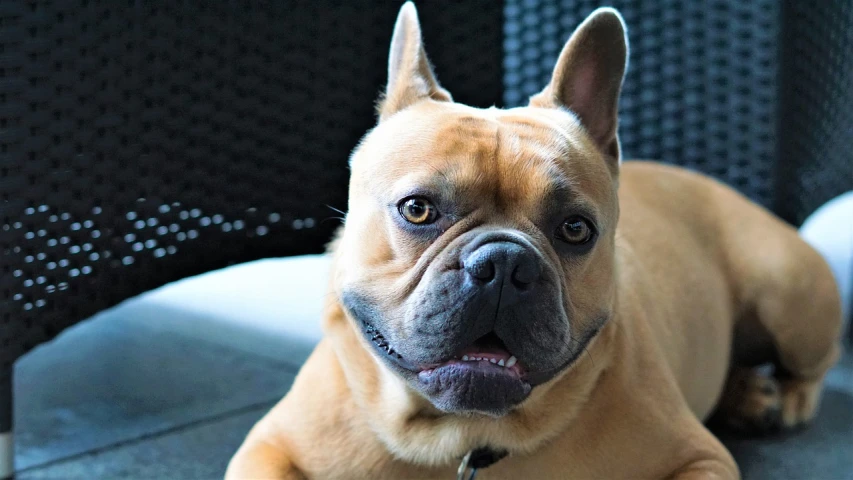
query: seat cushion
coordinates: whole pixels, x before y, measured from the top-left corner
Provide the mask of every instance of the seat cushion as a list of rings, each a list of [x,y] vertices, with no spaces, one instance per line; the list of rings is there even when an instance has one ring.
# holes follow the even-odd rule
[[[126,302],[119,307],[125,313],[141,319],[149,325],[168,331],[175,331],[226,346],[299,365],[306,359],[322,335],[320,324],[323,305],[327,297],[327,282],[331,263],[328,255],[307,255],[296,257],[269,259],[242,264],[175,282]]]
[[[845,319],[848,324],[853,316],[853,190],[828,202],[808,217],[800,229],[801,236],[823,255],[827,261],[834,274],[840,290]]]

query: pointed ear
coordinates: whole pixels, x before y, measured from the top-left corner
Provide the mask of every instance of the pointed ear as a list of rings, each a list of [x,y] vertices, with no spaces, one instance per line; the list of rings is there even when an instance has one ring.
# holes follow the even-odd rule
[[[387,87],[378,107],[380,122],[394,114],[420,101],[427,99],[442,101],[452,101],[451,95],[438,84],[423,47],[420,27],[415,7],[412,2],[407,2],[401,7],[394,29],[389,56]]]
[[[561,52],[549,84],[544,90],[530,99],[530,106],[550,108],[566,107],[577,115],[581,123],[603,152],[619,159],[620,155],[617,128],[618,99],[627,65],[628,49],[625,25],[619,13],[611,8],[599,8],[592,13],[574,32]]]

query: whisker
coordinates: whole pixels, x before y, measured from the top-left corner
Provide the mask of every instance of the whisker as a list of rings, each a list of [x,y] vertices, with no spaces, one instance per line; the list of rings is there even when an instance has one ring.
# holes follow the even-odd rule
[[[323,205],[335,212],[345,216],[346,214],[346,212],[327,204],[325,204]]]
[[[588,346],[584,346],[584,350],[590,360],[593,364],[594,368],[598,369],[597,368],[597,366],[596,366],[593,358],[588,348]]]

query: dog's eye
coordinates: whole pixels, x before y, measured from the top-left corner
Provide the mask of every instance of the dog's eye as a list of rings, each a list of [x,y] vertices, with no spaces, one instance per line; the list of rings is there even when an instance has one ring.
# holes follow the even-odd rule
[[[565,220],[561,225],[557,231],[557,237],[565,242],[576,245],[582,245],[588,243],[593,237],[595,232],[589,221],[582,217],[578,216],[573,216]]]
[[[437,219],[438,215],[437,209],[427,199],[420,197],[411,197],[403,201],[399,206],[399,211],[405,220],[413,224],[422,225],[433,223]]]

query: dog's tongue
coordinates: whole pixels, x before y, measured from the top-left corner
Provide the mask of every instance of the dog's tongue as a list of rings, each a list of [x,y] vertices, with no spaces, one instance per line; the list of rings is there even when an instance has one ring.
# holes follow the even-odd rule
[[[506,347],[497,335],[493,333],[490,333],[477,340],[471,345],[462,350],[458,356],[475,354],[479,354],[493,356],[499,358],[508,359],[511,355]]]
[[[479,339],[471,345],[463,350],[456,356],[456,360],[467,361],[486,361],[503,367],[512,368],[518,372],[517,360],[507,349],[499,338],[493,332]]]

